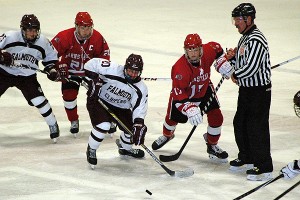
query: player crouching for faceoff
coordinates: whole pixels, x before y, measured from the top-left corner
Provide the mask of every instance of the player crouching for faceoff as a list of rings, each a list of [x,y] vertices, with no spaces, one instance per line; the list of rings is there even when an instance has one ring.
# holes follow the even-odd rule
[[[198,34],[188,34],[184,42],[184,48],[185,54],[173,65],[171,73],[172,83],[172,89],[170,95],[167,112],[163,126],[163,135],[153,142],[152,147],[153,151],[159,149],[172,139],[175,137],[174,132],[178,123],[185,123],[189,120],[192,125],[196,126],[202,123],[202,117],[200,109],[203,110],[212,94],[215,93],[213,84],[210,79],[211,65],[216,61],[214,65],[215,69],[224,76],[225,76],[228,80],[233,72],[233,69],[227,60],[221,45],[215,42],[210,42],[206,44],[202,44],[202,40]],[[206,111],[208,122],[207,132],[203,135],[207,145],[207,153],[209,154],[209,158],[221,162],[227,162],[228,153],[220,148],[217,144],[221,134],[221,128],[223,121],[223,116],[221,112],[217,96],[215,96]]]
[[[116,140],[120,155],[127,155],[136,158],[140,158],[144,157],[144,151],[140,149],[136,149],[132,148],[132,144],[139,145],[143,144],[147,128],[144,123],[144,119],[146,115],[148,106],[148,91],[147,87],[140,77],[143,69],[143,61],[140,55],[131,54],[126,60],[125,66],[100,58],[94,58],[88,61],[84,66],[86,76],[90,78],[89,85],[89,89],[87,93],[87,107],[93,128],[89,137],[87,151],[86,153],[88,162],[93,169],[97,162],[96,151],[110,129],[111,123],[116,122],[112,116],[98,102],[99,99],[121,120],[126,127],[132,130],[133,136],[125,131],[120,125],[119,127],[121,131],[120,138]]]
[[[52,80],[56,79],[57,73],[55,66],[57,59],[57,53],[47,38],[40,33],[40,23],[37,17],[32,14],[27,14],[22,17],[20,24],[21,31],[10,31],[0,36],[0,96],[10,87],[15,87],[20,90],[30,106],[35,106],[44,118],[50,129],[50,137],[55,143],[59,135],[59,128],[51,107],[43,92],[41,87],[37,79],[36,71],[39,69],[38,62],[42,59],[42,63],[45,67],[44,69],[48,74],[48,78]]]

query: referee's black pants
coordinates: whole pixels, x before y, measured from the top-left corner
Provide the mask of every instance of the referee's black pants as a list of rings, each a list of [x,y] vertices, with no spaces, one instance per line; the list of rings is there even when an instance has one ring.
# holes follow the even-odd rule
[[[270,85],[259,87],[240,87],[237,106],[237,110],[233,121],[235,138],[239,151],[238,158],[246,163],[250,163],[259,168],[262,173],[267,172],[272,172],[273,168],[272,159],[270,149],[270,141],[269,118],[269,114],[271,102],[271,83]]]

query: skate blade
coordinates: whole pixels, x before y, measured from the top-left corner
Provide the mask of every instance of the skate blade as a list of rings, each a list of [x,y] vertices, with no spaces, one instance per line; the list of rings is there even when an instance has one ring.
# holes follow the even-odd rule
[[[52,140],[54,144],[56,144],[58,140],[58,138],[53,138]]]
[[[91,169],[94,170],[95,169],[95,165],[89,164]]]
[[[239,167],[235,166],[230,166],[229,170],[232,172],[238,173],[239,172],[246,172],[248,170],[253,168],[255,166],[252,164],[246,164]]]
[[[254,181],[267,181],[272,179],[272,173],[262,173],[264,174],[256,175],[247,175],[247,180]]]
[[[77,133],[74,133],[72,134],[74,138],[77,138]]]
[[[213,162],[218,163],[227,163],[228,161],[228,159],[227,158],[223,159],[216,157],[215,155],[209,154],[209,160],[210,158]]]

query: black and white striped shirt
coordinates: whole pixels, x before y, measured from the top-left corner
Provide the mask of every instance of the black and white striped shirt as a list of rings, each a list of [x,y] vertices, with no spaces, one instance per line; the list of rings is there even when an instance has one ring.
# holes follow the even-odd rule
[[[236,59],[231,60],[235,70],[234,75],[237,78],[239,86],[246,87],[265,86],[271,83],[271,68],[269,51],[268,44],[266,39],[260,30],[255,25],[250,29],[241,37],[239,41],[235,58]]]

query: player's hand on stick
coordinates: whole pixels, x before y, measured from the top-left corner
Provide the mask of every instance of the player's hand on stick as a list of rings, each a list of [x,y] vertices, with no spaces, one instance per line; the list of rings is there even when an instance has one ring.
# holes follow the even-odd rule
[[[228,62],[226,57],[224,53],[223,55],[218,58],[214,64],[215,69],[220,73],[227,79],[229,79],[233,73],[234,71],[234,70],[230,63]]]
[[[67,82],[66,81],[68,78],[69,73],[68,72],[68,68],[67,64],[61,64],[63,63],[57,65],[57,67],[58,77],[59,75],[58,79],[63,82]]]
[[[286,166],[281,169],[280,173],[284,175],[284,179],[292,179],[299,174],[300,174],[300,170],[298,165],[298,161],[296,159],[295,161],[290,163]]]
[[[199,106],[196,105],[196,104],[188,102],[184,107],[183,106],[182,113],[185,114],[188,118],[189,122],[194,126],[196,126],[202,123],[203,120],[202,117]]]
[[[147,127],[144,123],[143,120],[135,120],[135,122],[132,129],[133,135],[133,143],[134,141],[135,145],[139,145],[144,144],[144,139],[147,131]]]
[[[53,65],[52,67],[48,67],[43,70],[46,72],[47,72],[47,78],[52,81],[57,81],[59,76],[57,71]]]
[[[8,52],[7,52],[4,50],[0,50],[0,64],[2,64],[8,66],[12,65],[13,63],[13,59],[12,55]]]
[[[94,100],[98,100],[99,96],[98,97],[101,88],[103,84],[102,80],[99,78],[95,79],[92,79],[88,81],[88,87],[87,96],[92,99]]]

